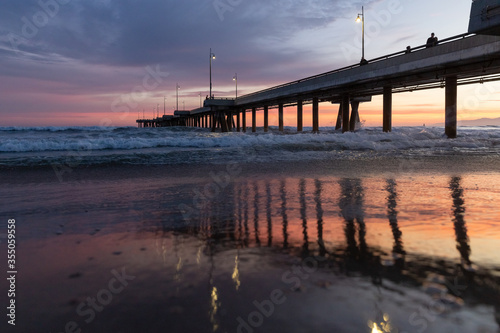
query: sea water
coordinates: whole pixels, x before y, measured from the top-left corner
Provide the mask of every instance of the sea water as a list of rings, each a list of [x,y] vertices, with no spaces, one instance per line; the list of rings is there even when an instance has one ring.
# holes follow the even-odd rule
[[[471,127],[459,129],[459,137],[454,140],[447,140],[441,127],[404,127],[396,128],[390,133],[384,133],[378,128],[364,128],[355,132],[342,134],[332,128],[322,128],[319,134],[312,134],[306,127],[304,133],[296,133],[295,128],[286,128],[283,133],[272,127],[267,134],[260,127],[256,133],[213,133],[206,129],[178,127],[165,128],[105,127],[37,127],[33,128],[3,127],[0,131],[0,166],[43,166],[73,162],[83,165],[126,164],[138,165],[165,164],[171,165],[201,163],[225,163],[229,161],[248,162],[267,162],[330,159],[338,159],[379,156],[385,157],[406,156],[437,156],[463,154],[500,154],[500,127]]]

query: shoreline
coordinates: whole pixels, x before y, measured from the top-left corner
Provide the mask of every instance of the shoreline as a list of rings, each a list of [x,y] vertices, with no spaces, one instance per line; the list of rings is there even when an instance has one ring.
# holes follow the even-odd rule
[[[265,174],[269,176],[294,176],[306,173],[310,176],[332,175],[365,177],[371,176],[427,174],[500,173],[500,155],[481,155],[477,156],[463,155],[450,155],[448,156],[432,156],[412,158],[406,157],[363,157],[344,160],[336,159],[326,159],[306,161],[264,162],[242,163],[231,161],[227,163],[213,164],[173,164],[136,165],[126,164],[79,166],[72,168],[66,167],[56,172],[52,166],[32,167],[0,167],[0,181],[5,184],[19,184],[49,182],[65,182],[92,181],[122,179],[178,177],[206,178],[211,173],[221,173],[233,168],[234,176],[256,176]]]

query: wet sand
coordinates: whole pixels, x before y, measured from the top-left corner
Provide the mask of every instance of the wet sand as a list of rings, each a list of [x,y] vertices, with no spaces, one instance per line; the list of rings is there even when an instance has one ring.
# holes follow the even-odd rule
[[[500,159],[496,157],[451,157],[447,158],[403,159],[374,159],[242,165],[221,163],[217,166],[130,166],[75,168],[60,181],[51,169],[23,170],[3,170],[0,176],[2,209],[1,233],[5,232],[8,217],[16,220],[18,247],[17,306],[16,328],[8,327],[5,320],[0,324],[2,331],[33,332],[62,332],[80,329],[86,332],[373,332],[375,324],[379,331],[396,332],[498,332],[500,317],[500,207]],[[2,280],[0,288],[6,290],[7,284]]]

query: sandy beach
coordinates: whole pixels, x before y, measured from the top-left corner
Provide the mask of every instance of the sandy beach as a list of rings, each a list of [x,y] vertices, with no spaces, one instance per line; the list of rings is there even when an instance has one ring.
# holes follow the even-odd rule
[[[498,332],[500,260],[496,250],[500,247],[498,157],[463,157],[411,159],[403,158],[304,163],[238,164],[196,166],[116,166],[75,168],[62,183],[50,168],[31,170],[12,168],[2,171],[2,215],[16,221],[18,259],[16,332],[159,332],[168,327],[171,332],[373,332],[375,326],[380,332]],[[1,221],[3,231],[8,221]]]

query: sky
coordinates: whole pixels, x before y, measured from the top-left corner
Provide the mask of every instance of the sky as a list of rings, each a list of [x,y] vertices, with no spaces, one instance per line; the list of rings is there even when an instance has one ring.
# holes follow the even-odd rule
[[[365,58],[370,59],[424,44],[432,31],[441,39],[467,32],[471,1],[467,0],[377,0],[355,1],[320,0],[203,0],[2,0],[0,7],[0,126],[135,126],[135,119],[173,113],[176,106],[176,91],[180,110],[197,108],[209,91],[210,48],[217,58],[212,61],[213,94],[217,97],[234,97],[236,93],[236,74],[239,95],[358,63],[361,57],[361,24],[354,22],[363,5],[365,16]],[[393,125],[417,125],[444,122],[444,89],[396,94],[393,98]],[[499,100],[500,82],[459,87],[459,120],[499,117],[495,109]],[[372,102],[360,105],[361,118],[367,125],[382,126],[382,102],[380,97],[374,97]],[[320,107],[320,126],[332,126],[339,106],[322,103]],[[294,126],[294,109],[285,112],[285,125]],[[311,125],[309,105],[305,110],[305,125]],[[277,118],[270,115],[270,125],[277,123]]]

